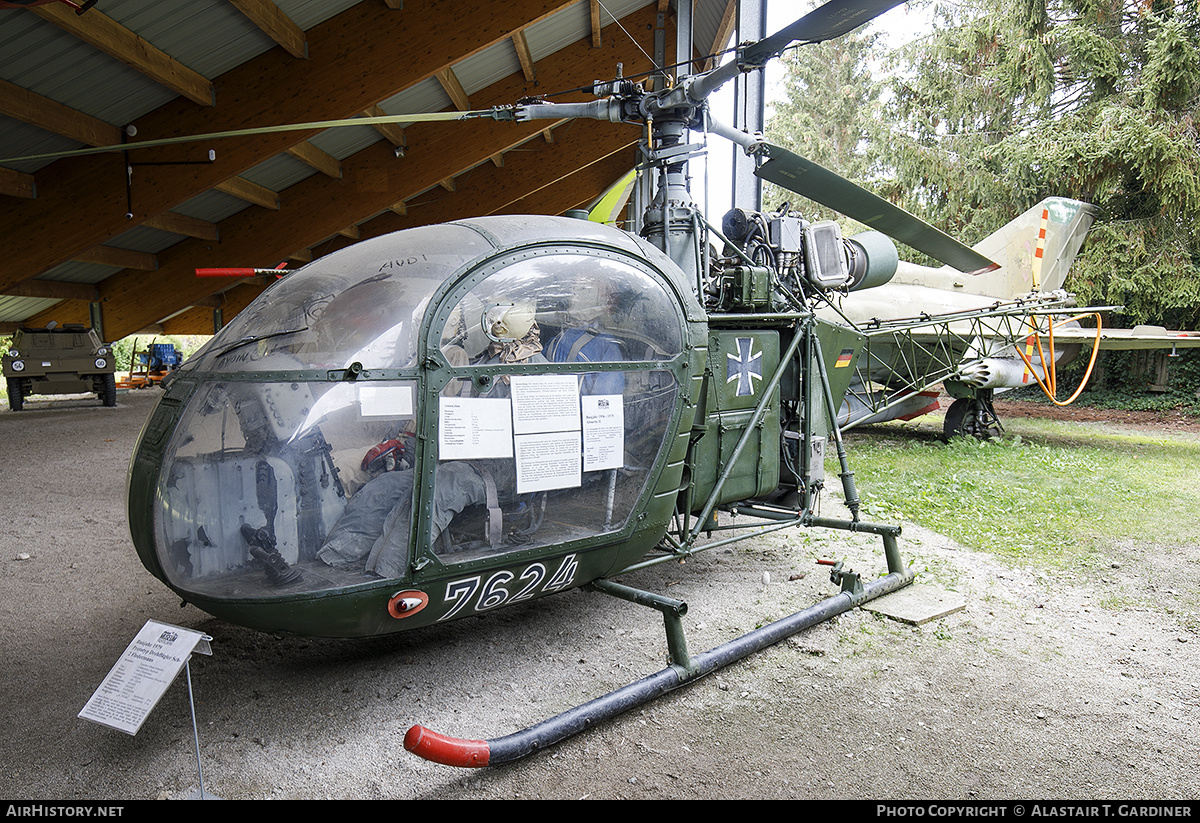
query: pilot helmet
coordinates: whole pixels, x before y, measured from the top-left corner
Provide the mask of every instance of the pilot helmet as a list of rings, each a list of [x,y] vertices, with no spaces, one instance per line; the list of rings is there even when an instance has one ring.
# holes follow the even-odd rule
[[[490,340],[501,343],[519,341],[528,334],[534,323],[536,316],[536,306],[533,302],[526,301],[517,303],[500,303],[492,305],[483,315],[482,324],[485,333]]]

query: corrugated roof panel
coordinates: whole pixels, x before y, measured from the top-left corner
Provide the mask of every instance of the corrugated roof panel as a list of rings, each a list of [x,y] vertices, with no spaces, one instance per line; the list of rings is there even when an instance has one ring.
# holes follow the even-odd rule
[[[488,87],[499,79],[521,70],[515,49],[510,39],[506,39],[454,65],[453,70],[468,96],[481,89]]]
[[[0,117],[0,156],[23,156],[71,150],[80,147],[79,143],[11,118]],[[3,167],[31,174],[47,165],[50,161],[5,162]]]
[[[272,191],[279,192],[318,172],[311,167],[285,154],[281,154],[259,164],[245,172],[240,176],[258,185],[264,186]]]
[[[582,2],[524,29],[534,62],[567,46],[591,33],[590,7],[588,2]],[[639,9],[652,4],[653,0],[604,0],[601,12],[601,27],[606,27],[615,19],[619,20]],[[650,54],[653,50],[653,32],[632,32],[638,43]],[[578,85],[584,85],[597,78],[588,77]]]
[[[0,322],[23,322],[28,318],[49,308],[61,301],[45,298],[0,296]]]
[[[108,246],[151,254],[156,254],[180,241],[183,236],[176,234],[143,226],[137,226],[106,241],[104,245]]]
[[[182,3],[152,2],[145,0],[107,0],[101,5],[104,13],[183,65],[210,79],[273,47],[275,43],[226,0],[188,0]]]
[[[451,101],[438,80],[434,78],[428,78],[387,99],[381,105],[387,112],[400,114],[405,113],[437,112],[447,108],[451,105]]]
[[[22,88],[114,125],[122,125],[170,100],[177,95],[117,60],[102,53],[34,14],[18,11],[4,11],[5,24],[0,31],[0,77]],[[78,143],[37,130],[25,131],[6,125],[15,121],[4,117],[4,156],[15,156],[57,151],[78,147]],[[45,165],[50,161],[33,161],[32,164],[6,165],[30,172]]]
[[[383,139],[379,132],[369,126],[348,126],[332,129],[328,129],[315,136],[309,141],[316,147],[340,160],[342,160]],[[384,107],[386,111],[393,111],[385,102]]]
[[[721,23],[726,7],[726,0],[708,0],[708,2],[697,3],[693,13],[693,40],[694,50],[702,55],[707,55],[712,47]],[[726,57],[717,61],[718,65],[730,59]],[[720,49],[726,48],[730,44],[720,44]]]
[[[116,267],[75,261],[68,261],[50,269],[37,277],[36,279],[77,283],[96,284],[122,270]]]
[[[356,5],[364,0],[276,0],[276,5],[298,26],[306,31]]]
[[[215,190],[210,190],[188,200],[172,209],[177,212],[213,223],[217,223],[252,206],[242,200],[222,193]]]

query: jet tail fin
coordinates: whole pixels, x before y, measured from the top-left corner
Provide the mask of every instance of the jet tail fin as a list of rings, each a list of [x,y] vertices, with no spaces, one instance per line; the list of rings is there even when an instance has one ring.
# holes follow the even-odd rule
[[[893,281],[943,289],[965,294],[977,294],[1004,300],[1033,291],[1053,291],[1061,287],[1080,248],[1099,211],[1097,207],[1084,202],[1063,198],[1047,198],[988,236],[972,248],[1001,265],[998,270],[975,276],[966,275],[948,266],[936,269],[902,264]]]
[[[980,242],[974,248],[999,263],[1002,267],[989,278],[996,284],[1004,284],[994,296],[1007,297],[1033,291],[1052,291],[1060,288],[1099,210],[1090,204],[1064,198],[1047,198]]]

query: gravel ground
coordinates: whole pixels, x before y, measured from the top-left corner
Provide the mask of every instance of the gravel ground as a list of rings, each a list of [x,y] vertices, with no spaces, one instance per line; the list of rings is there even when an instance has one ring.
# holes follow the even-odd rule
[[[0,798],[64,800],[183,799],[199,787],[185,681],[180,677],[135,738],[78,719],[76,715],[142,624],[152,617],[212,634],[213,656],[192,659],[204,786],[222,798],[624,798],[1189,799],[1197,796],[1200,737],[1195,708],[1200,700],[1200,550],[1195,545],[1159,547],[1154,564],[1143,564],[1115,545],[1105,566],[1052,575],[1006,564],[907,523],[900,544],[922,583],[963,597],[964,610],[918,627],[855,610],[521,762],[480,771],[429,764],[403,751],[403,733],[415,722],[447,734],[476,739],[497,738],[664,667],[665,641],[657,613],[579,590],[425,632],[359,641],[275,637],[230,626],[180,602],[141,567],[130,545],[124,511],[124,478],[131,447],[157,393],[122,394],[117,408],[100,408],[94,400],[30,402],[23,413],[0,412],[3,544],[0,548],[0,710]],[[792,531],[755,538],[692,560],[631,574],[623,582],[689,602],[688,643],[695,653],[836,593],[817,557],[841,558],[868,577],[884,566],[878,541],[840,533]]]

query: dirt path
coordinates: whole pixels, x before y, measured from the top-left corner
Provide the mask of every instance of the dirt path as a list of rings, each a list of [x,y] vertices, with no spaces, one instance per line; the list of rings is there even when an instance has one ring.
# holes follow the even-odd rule
[[[1163,411],[1147,411],[1092,408],[1073,404],[1061,407],[1043,403],[998,400],[993,404],[1002,420],[1027,417],[1051,419],[1072,422],[1101,422],[1168,432],[1200,432],[1200,416],[1179,410]]]
[[[1113,547],[1112,566],[1053,576],[1006,565],[906,523],[901,546],[926,583],[963,595],[964,611],[916,628],[856,610],[522,762],[489,770],[464,771],[422,762],[402,750],[403,734],[413,722],[463,737],[499,737],[663,667],[665,650],[660,618],[648,610],[578,591],[412,635],[358,642],[265,636],[224,624],[186,606],[143,570],[130,548],[124,513],[124,473],[134,439],[155,398],[148,392],[122,396],[117,409],[67,403],[0,415],[3,491],[0,601],[1,797],[63,799],[185,798],[198,784],[185,685],[176,682],[137,737],[128,737],[75,717],[136,630],[150,617],[211,633],[214,655],[192,661],[206,787],[224,798],[1195,798],[1200,757],[1200,632],[1197,547],[1163,546],[1159,555],[1190,571],[1165,584]],[[868,575],[884,565],[875,540],[815,531],[762,536],[691,561],[630,574],[625,582],[689,602],[688,639],[692,651],[704,650],[835,593],[816,557],[839,557]]]

